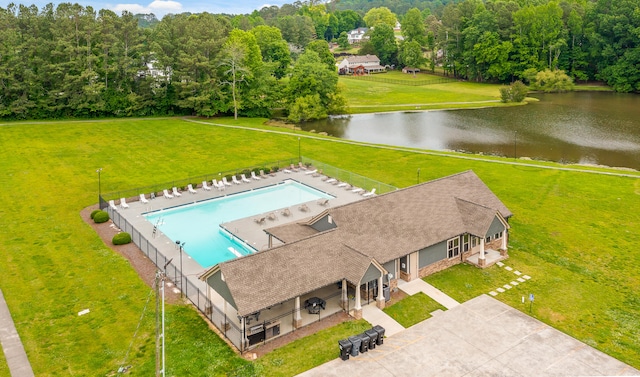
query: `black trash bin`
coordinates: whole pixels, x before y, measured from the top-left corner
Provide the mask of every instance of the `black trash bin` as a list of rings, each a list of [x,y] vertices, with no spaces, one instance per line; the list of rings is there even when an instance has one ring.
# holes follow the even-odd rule
[[[370,336],[365,333],[363,333],[358,335],[362,342],[360,348],[360,352],[363,353],[367,352],[369,347],[370,341]]]
[[[383,287],[383,293],[385,301],[386,302],[390,301],[390,288],[388,284],[384,284]]]
[[[352,336],[347,339],[352,343],[351,354],[351,356],[358,356],[361,346],[362,341],[360,337],[358,336]]]
[[[377,343],[378,333],[374,330],[372,329],[364,331],[366,335],[368,335],[370,339],[368,347],[370,349],[375,349]]]
[[[344,340],[339,340],[340,358],[343,360],[348,360],[350,354],[352,350],[353,344],[347,339],[342,339]]]
[[[379,325],[377,325],[373,327],[373,330],[377,332],[378,335],[377,340],[377,345],[382,345],[383,343],[383,338],[385,333],[385,329],[381,326]]]

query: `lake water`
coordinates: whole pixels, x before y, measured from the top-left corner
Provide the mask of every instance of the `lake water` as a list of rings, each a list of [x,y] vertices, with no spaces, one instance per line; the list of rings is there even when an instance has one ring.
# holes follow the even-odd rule
[[[524,157],[568,163],[598,164],[619,167],[626,167],[640,170],[640,96],[632,94],[623,94],[595,92],[576,92],[572,93],[534,95],[541,101],[522,106],[503,108],[418,112],[406,112],[354,115],[350,117],[334,118],[302,125],[303,130],[323,131],[333,136],[351,140],[435,150],[453,150],[513,157]]]

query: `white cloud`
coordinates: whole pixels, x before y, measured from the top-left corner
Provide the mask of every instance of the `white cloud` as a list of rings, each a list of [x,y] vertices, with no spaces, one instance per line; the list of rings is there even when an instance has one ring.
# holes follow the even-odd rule
[[[168,13],[179,13],[182,9],[182,5],[180,2],[169,0],[155,0],[146,6],[139,4],[117,4],[112,8],[115,12],[119,13],[125,10],[130,12],[134,14],[141,13],[146,14],[150,13],[154,13],[159,18],[163,16]]]

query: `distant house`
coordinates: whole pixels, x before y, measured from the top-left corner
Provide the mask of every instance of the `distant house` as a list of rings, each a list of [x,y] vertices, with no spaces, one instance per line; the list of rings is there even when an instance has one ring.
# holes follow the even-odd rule
[[[365,40],[369,38],[364,36],[365,35],[369,29],[364,27],[359,27],[361,28],[354,29],[348,32],[347,36],[349,44],[358,44]]]
[[[402,70],[403,73],[408,74],[414,74],[420,72],[420,69],[418,68],[408,67],[404,67]]]
[[[361,56],[352,55],[344,58],[338,65],[339,74],[363,75],[367,74],[384,72],[386,71],[385,67],[380,64],[380,59],[375,55],[367,55]]]

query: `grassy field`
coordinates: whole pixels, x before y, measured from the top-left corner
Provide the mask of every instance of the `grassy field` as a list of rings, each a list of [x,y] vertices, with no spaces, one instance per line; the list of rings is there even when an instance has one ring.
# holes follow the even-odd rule
[[[339,83],[345,96],[349,101],[350,113],[362,113],[392,111],[425,110],[459,108],[470,108],[496,106],[513,106],[513,104],[505,104],[500,102],[499,84],[483,84],[464,82],[453,82],[418,86],[414,86],[367,81],[362,79],[346,77],[340,77]],[[384,79],[389,79],[409,82],[413,80],[427,80],[431,78],[439,79],[442,77],[419,73],[415,79],[410,75],[394,71],[375,76]]]
[[[417,292],[419,293],[407,297],[392,305],[383,309],[384,312],[404,327],[407,328],[431,317],[431,313],[439,309],[444,311],[446,308],[438,303],[422,292]]]
[[[637,205],[640,193],[640,179],[635,179],[510,165],[330,142],[322,138],[262,132],[261,120],[223,120],[227,124],[259,126],[261,131],[223,128],[172,119],[21,123],[0,126],[0,249],[0,285],[37,376],[108,375],[122,365],[131,365],[131,375],[148,376],[154,371],[153,303],[146,304],[151,292],[120,255],[114,254],[78,216],[81,209],[97,202],[97,168],[102,167],[102,192],[120,190],[298,156],[298,136],[302,137],[302,155],[402,188],[414,183],[417,167],[424,181],[472,168],[514,213],[509,264],[533,277],[521,289],[537,294],[532,315],[636,367],[640,367],[640,302],[638,298],[640,261],[640,216]],[[167,351],[168,375],[254,375],[254,364],[234,355],[207,327],[190,307],[167,306]],[[461,301],[495,288],[503,271],[495,268],[483,271],[460,266],[428,279],[432,283]],[[304,340],[286,352],[301,364],[289,370],[300,371],[322,361],[309,362]],[[497,298],[519,308],[520,291],[514,290]],[[337,355],[337,344],[327,344],[327,355]],[[146,314],[135,339],[133,335],[144,310]],[[87,308],[92,312],[79,318],[77,312]],[[280,356],[260,362],[275,365]]]

